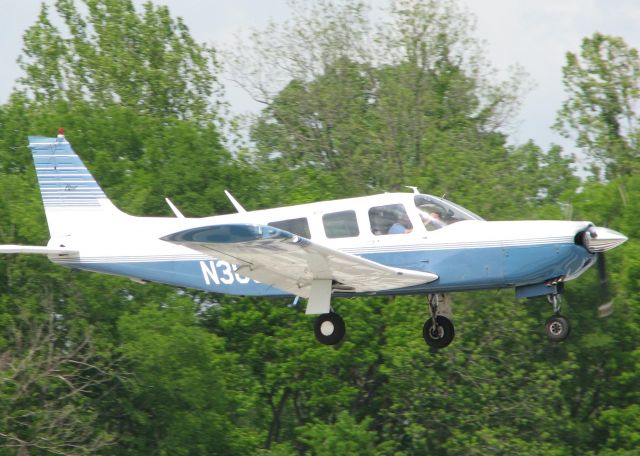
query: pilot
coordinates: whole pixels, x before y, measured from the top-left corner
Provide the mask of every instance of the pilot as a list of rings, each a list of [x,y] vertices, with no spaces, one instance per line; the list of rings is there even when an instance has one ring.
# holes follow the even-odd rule
[[[436,230],[445,226],[446,224],[442,219],[442,217],[440,213],[436,211],[433,211],[428,214],[421,212],[420,214],[423,222],[425,226],[428,231],[432,231]]]

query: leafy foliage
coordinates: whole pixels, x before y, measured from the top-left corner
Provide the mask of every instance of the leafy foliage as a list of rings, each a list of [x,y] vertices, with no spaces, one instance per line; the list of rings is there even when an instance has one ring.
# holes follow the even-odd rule
[[[570,341],[549,346],[540,329],[548,310],[545,302],[515,302],[509,292],[460,293],[452,297],[458,335],[453,345],[441,352],[430,352],[419,337],[427,311],[423,297],[336,299],[334,305],[347,321],[348,336],[338,348],[317,345],[302,307],[287,301],[218,296],[58,268],[40,257],[7,257],[0,259],[0,454],[213,454],[314,455],[337,454],[412,455],[435,454],[633,454],[639,442],[640,341],[640,247],[637,243],[640,184],[633,162],[635,130],[611,127],[635,119],[634,52],[623,41],[599,35],[584,40],[582,56],[569,58],[564,78],[571,91],[559,116],[567,133],[584,136],[595,163],[607,171],[607,181],[580,182],[573,174],[572,161],[557,146],[545,151],[534,143],[510,146],[500,128],[517,103],[520,86],[492,78],[473,36],[469,17],[452,1],[391,1],[382,23],[374,23],[364,3],[353,1],[295,4],[292,20],[253,34],[248,45],[238,49],[245,74],[240,80],[266,107],[250,126],[251,145],[232,153],[223,148],[217,66],[214,50],[194,42],[182,20],[172,18],[167,8],[148,3],[138,10],[130,0],[56,0],[54,8],[44,6],[25,36],[22,85],[0,109],[0,243],[44,244],[48,237],[26,135],[54,132],[60,125],[118,207],[137,215],[169,215],[161,197],[168,196],[189,216],[230,211],[221,190],[231,188],[238,199],[256,208],[400,189],[413,184],[430,193],[443,194],[490,219],[539,218],[581,218],[625,232],[632,240],[608,256],[615,313],[608,319],[596,319],[595,305],[602,303],[594,270],[568,285],[564,306],[575,327]]]
[[[608,178],[637,174],[639,124],[637,109],[640,98],[640,59],[637,50],[628,46],[621,38],[596,33],[591,37],[583,38],[580,55],[570,52],[566,56],[566,63],[563,69],[563,80],[568,96],[559,112],[555,127],[566,136],[576,136],[576,145],[596,160],[596,178],[602,173]]]
[[[105,107],[114,104],[133,109],[138,113],[162,117],[173,117],[203,121],[211,118],[215,111],[210,99],[217,91],[215,52],[206,46],[195,43],[183,21],[171,17],[167,7],[157,6],[150,2],[145,3],[143,13],[137,13],[131,0],[84,0],[88,13],[86,17],[80,14],[73,0],[56,0],[56,9],[67,29],[68,37],[52,25],[47,6],[43,3],[38,21],[24,33],[24,55],[20,60],[26,76],[19,81],[37,102],[47,103],[60,100],[76,102],[82,100],[91,101],[93,106]]]

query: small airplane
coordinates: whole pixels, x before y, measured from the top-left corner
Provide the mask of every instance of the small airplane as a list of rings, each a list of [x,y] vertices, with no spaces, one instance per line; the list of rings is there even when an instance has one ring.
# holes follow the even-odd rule
[[[51,237],[47,246],[0,245],[0,253],[42,254],[61,266],[127,277],[140,282],[156,282],[225,294],[307,298],[306,314],[317,315],[313,330],[318,341],[331,346],[340,342],[347,333],[343,319],[331,309],[331,297],[420,294],[427,296],[430,315],[423,327],[423,338],[430,347],[441,348],[450,345],[455,333],[452,321],[440,312],[443,295],[450,292],[489,289],[514,288],[517,299],[546,296],[554,311],[544,328],[551,341],[562,341],[569,335],[569,321],[560,314],[560,296],[566,281],[576,278],[596,262],[597,254],[615,247],[628,239],[619,232],[584,221],[487,221],[470,211],[443,198],[418,193],[389,193],[247,212],[228,192],[224,191],[238,213],[201,218],[187,218],[167,199],[175,217],[137,217],[123,213],[110,201],[66,139],[61,128],[57,137],[28,137]]]

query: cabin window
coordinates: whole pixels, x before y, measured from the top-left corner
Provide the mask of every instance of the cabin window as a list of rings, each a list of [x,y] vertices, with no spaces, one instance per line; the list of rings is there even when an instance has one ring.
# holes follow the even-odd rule
[[[270,222],[268,225],[303,237],[308,239],[310,238],[310,234],[308,222],[306,218],[295,218],[297,219],[292,219]]]
[[[403,204],[391,204],[393,205],[378,206],[370,208],[369,213],[369,217],[372,233],[376,235],[399,234],[411,232],[413,228]]]
[[[356,218],[356,213],[352,210],[346,210],[348,211],[343,211],[325,214],[322,217],[325,233],[327,238],[336,238],[355,237],[359,235],[359,231]]]
[[[414,201],[422,221],[425,227],[428,231],[434,231],[454,223],[465,220],[483,220],[482,218],[471,212],[449,201],[427,195],[419,194],[414,197]]]

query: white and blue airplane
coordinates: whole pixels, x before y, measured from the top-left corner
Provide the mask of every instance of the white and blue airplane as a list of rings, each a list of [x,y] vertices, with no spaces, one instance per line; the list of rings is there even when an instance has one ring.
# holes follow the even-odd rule
[[[187,218],[167,199],[176,217],[137,217],[123,213],[110,201],[61,132],[57,137],[28,137],[51,237],[47,246],[2,245],[0,253],[44,254],[54,263],[73,268],[122,276],[144,282],[156,282],[225,294],[307,298],[306,313],[317,315],[313,328],[318,342],[335,345],[346,335],[344,320],[330,308],[332,296],[424,294],[428,297],[430,316],[422,327],[426,344],[440,349],[450,344],[454,336],[454,325],[441,311],[442,294],[458,291],[513,288],[517,298],[547,296],[555,311],[544,326],[550,340],[563,341],[569,334],[569,321],[560,314],[560,297],[565,281],[576,278],[596,262],[596,255],[628,240],[618,232],[583,221],[487,221],[468,210],[442,198],[418,193],[389,193],[247,212],[227,191],[227,195],[238,213],[201,218]]]

